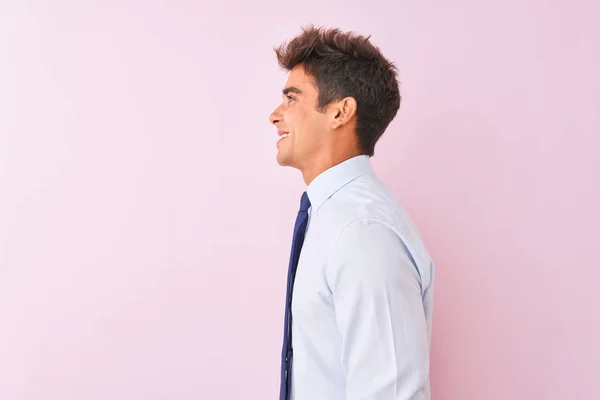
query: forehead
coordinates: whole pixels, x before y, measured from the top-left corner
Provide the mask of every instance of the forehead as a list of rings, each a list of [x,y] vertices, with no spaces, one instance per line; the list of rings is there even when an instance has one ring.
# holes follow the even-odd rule
[[[301,90],[304,94],[317,93],[313,78],[305,72],[304,68],[300,64],[291,70],[286,83],[286,87],[295,87]]]

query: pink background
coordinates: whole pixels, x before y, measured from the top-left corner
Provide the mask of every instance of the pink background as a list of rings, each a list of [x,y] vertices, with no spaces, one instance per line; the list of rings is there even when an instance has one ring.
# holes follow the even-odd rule
[[[285,75],[276,64],[272,47],[300,32],[300,26],[309,22],[367,33],[400,68],[404,100],[400,112],[377,148],[373,164],[412,214],[437,264],[431,387],[434,400],[600,399],[600,264],[597,251],[600,240],[600,29],[596,26],[600,8],[595,1],[347,1],[146,1],[120,0],[98,2],[56,1],[2,1],[0,17],[0,400],[273,399],[277,397],[286,269],[293,223],[303,185],[299,172],[278,167],[275,161],[276,134],[267,117],[279,101]]]

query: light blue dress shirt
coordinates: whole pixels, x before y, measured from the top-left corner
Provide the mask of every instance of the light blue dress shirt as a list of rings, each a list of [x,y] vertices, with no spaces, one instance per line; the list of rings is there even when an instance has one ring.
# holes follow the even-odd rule
[[[369,157],[362,155],[350,159],[322,173],[309,184],[307,193],[311,203],[308,225],[295,279],[292,304],[292,341],[293,347],[291,400],[391,400],[430,399],[429,368],[434,270],[433,263],[414,225],[391,191],[373,173]]]

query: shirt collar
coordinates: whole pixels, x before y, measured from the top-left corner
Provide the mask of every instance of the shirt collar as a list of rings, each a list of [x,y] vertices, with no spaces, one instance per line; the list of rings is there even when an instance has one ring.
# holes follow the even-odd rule
[[[320,174],[311,182],[307,188],[307,193],[311,203],[311,207],[316,211],[336,192],[344,186],[359,177],[372,171],[369,155],[359,155],[346,160],[328,169]]]

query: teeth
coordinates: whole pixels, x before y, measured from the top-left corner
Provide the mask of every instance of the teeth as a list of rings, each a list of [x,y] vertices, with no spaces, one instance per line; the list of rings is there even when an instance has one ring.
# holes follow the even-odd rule
[[[281,135],[281,138],[285,138],[289,136],[289,134],[285,134]]]

